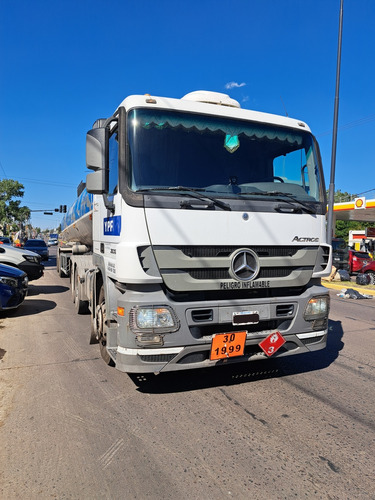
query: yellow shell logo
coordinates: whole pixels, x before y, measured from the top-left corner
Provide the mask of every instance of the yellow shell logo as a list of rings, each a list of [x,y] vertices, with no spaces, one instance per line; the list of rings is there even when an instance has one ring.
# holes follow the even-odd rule
[[[355,209],[364,209],[365,207],[365,199],[364,197],[360,197],[360,198],[355,199],[355,201],[354,205]]]

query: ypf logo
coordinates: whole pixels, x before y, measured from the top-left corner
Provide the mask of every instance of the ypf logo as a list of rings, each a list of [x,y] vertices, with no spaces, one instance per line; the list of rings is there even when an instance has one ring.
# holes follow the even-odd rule
[[[249,249],[239,249],[233,254],[231,263],[230,272],[231,276],[235,279],[241,281],[250,281],[255,279],[259,272],[260,267],[259,264],[259,259],[257,255],[253,250]]]
[[[119,236],[121,232],[121,216],[114,216],[112,217],[104,218],[103,221],[103,231],[104,235],[109,236]]]

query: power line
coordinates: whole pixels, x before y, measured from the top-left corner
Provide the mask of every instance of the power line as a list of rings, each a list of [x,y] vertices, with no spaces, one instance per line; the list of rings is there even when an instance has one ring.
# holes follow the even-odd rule
[[[0,160],[0,167],[3,172],[4,176],[6,179],[8,178],[6,174],[5,170]]]
[[[36,179],[32,179],[28,178],[18,177],[18,178],[14,180],[20,180],[38,184],[55,186],[71,188],[69,187],[76,187],[75,184],[61,183],[62,182],[55,183],[47,181],[44,181]]]
[[[358,195],[362,195],[370,192],[375,192],[375,188],[369,190],[359,193],[358,194]]]
[[[344,124],[337,129],[339,130],[345,130],[368,123],[375,120],[375,115],[369,115],[366,117],[364,117]],[[332,134],[332,130],[329,130],[315,135],[319,136],[319,137]]]

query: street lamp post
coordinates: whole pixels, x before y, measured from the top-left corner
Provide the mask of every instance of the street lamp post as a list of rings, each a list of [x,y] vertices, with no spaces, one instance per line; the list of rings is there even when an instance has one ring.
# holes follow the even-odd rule
[[[335,184],[335,171],[336,159],[337,137],[338,114],[339,104],[339,90],[340,78],[341,56],[342,36],[343,14],[343,0],[340,0],[339,30],[338,39],[337,65],[336,70],[336,85],[335,98],[334,111],[333,134],[332,143],[331,164],[330,183],[329,187],[328,208],[327,231],[327,242],[331,245],[333,234],[333,215]]]

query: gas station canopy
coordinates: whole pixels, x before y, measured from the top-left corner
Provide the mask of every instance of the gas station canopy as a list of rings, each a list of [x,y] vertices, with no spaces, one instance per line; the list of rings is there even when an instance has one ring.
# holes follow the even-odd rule
[[[351,201],[342,203],[334,203],[334,218],[337,220],[354,221],[371,222],[375,222],[375,199],[368,200],[364,197],[359,197]]]

